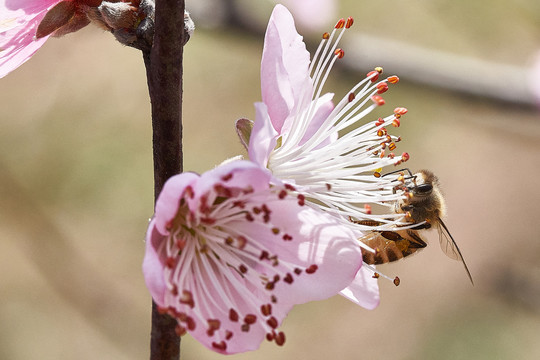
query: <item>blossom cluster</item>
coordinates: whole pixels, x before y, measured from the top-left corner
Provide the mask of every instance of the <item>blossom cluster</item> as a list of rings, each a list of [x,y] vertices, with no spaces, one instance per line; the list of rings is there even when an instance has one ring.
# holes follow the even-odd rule
[[[262,102],[255,104],[256,118],[254,122],[244,119],[237,121],[237,131],[249,154],[249,161],[239,160],[229,162],[201,175],[185,173],[175,176],[168,181],[157,201],[155,214],[148,231],[146,255],[143,268],[147,284],[155,301],[163,311],[177,319],[179,334],[187,332],[211,349],[226,354],[255,349],[264,338],[282,346],[286,335],[277,329],[293,305],[327,298],[338,293],[369,310],[375,308],[379,301],[377,281],[371,268],[362,263],[362,248],[373,251],[357,239],[373,228],[358,221],[378,219],[379,228],[390,228],[402,220],[404,214],[394,214],[389,207],[403,196],[395,190],[397,178],[378,176],[384,166],[400,164],[408,159],[408,154],[393,154],[399,138],[389,134],[387,128],[399,125],[406,108],[396,108],[389,116],[363,120],[375,109],[384,104],[381,94],[400,79],[395,76],[381,79],[382,69],[373,70],[334,105],[333,94],[323,94],[323,87],[332,67],[345,53],[336,45],[353,22],[351,18],[338,21],[333,32],[324,34],[321,44],[311,61],[302,38],[296,31],[293,18],[285,7],[277,5],[272,14],[266,33],[261,65]],[[385,214],[371,214],[371,204],[388,206]]]

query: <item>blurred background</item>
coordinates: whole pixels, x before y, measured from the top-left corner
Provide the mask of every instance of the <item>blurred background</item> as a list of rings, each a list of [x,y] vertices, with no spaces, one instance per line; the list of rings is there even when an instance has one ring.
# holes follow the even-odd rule
[[[341,0],[319,15],[311,15],[297,25],[313,52],[321,33],[330,29],[337,17],[354,16],[355,24],[342,43],[346,53],[342,66],[334,70],[326,89],[341,96],[375,66],[383,66],[386,74],[398,73],[402,81],[384,96],[388,105],[382,108],[382,115],[401,105],[410,109],[397,132],[404,138],[397,149],[411,153],[410,169],[429,168],[439,175],[448,204],[447,224],[460,247],[475,280],[472,287],[461,264],[442,254],[435,231],[427,235],[432,244],[412,258],[378,268],[381,272],[402,278],[400,287],[380,280],[381,305],[374,311],[366,311],[339,297],[294,308],[283,325],[288,340],[283,348],[264,342],[259,351],[228,357],[232,359],[540,359],[540,238],[537,228],[540,166],[540,114],[529,86],[534,59],[540,47],[540,2],[533,0],[500,1],[431,0],[374,2]],[[151,301],[141,275],[145,228],[153,210],[150,110],[142,57],[136,50],[118,45],[111,35],[91,26],[61,39],[50,39],[30,61],[0,81],[0,324],[0,359],[148,359]],[[265,0],[212,2],[186,1],[199,28],[185,48],[184,77],[184,169],[202,173],[227,158],[244,152],[232,127],[236,118],[254,118],[253,103],[260,100],[259,68],[264,29],[274,3]],[[182,359],[218,359],[224,357],[207,350],[188,335],[182,338]]]

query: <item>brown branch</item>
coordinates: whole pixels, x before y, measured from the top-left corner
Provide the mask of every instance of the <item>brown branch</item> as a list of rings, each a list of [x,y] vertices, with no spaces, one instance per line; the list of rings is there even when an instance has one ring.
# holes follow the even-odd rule
[[[184,13],[185,5],[184,0],[156,0],[154,36],[152,48],[148,51],[143,50],[152,109],[153,144],[155,195],[156,199],[166,180],[170,177],[182,171],[182,125],[181,121],[182,107],[182,66],[183,46],[187,37],[184,31]],[[152,313],[151,347],[150,360],[177,360],[180,356],[180,339],[175,332],[176,322],[169,316],[158,312],[153,302]]]

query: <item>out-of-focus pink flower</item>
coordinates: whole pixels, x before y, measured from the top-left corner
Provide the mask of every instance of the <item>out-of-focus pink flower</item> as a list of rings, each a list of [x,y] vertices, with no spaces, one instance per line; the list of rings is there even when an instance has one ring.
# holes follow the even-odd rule
[[[0,0],[0,78],[5,76],[28,60],[44,43],[48,39],[48,35],[39,39],[35,37],[37,28],[49,9],[60,2],[62,0]]]
[[[400,164],[410,158],[407,153],[395,154],[396,144],[401,139],[390,134],[388,129],[399,126],[402,117],[408,110],[404,108],[396,108],[389,116],[366,118],[374,109],[385,104],[381,94],[387,91],[390,85],[399,81],[397,75],[379,80],[383,68],[376,68],[357,84],[335,106],[333,102],[334,93],[323,93],[323,87],[334,63],[345,55],[345,51],[337,47],[340,39],[353,22],[352,18],[339,20],[331,34],[325,33],[320,45],[311,61],[302,38],[296,31],[294,21],[288,10],[281,5],[277,5],[272,14],[266,33],[261,66],[262,103],[256,103],[256,120],[250,133],[248,151],[250,159],[271,170],[272,174],[281,181],[294,186],[299,193],[305,196],[307,205],[321,209],[336,216],[344,226],[360,232],[375,230],[369,223],[378,223],[377,230],[393,230],[396,225],[405,223],[404,214],[394,214],[393,205],[404,196],[403,192],[395,190],[402,180],[399,176],[380,176],[384,166]],[[362,288],[369,293],[376,292],[376,281],[365,278],[363,267],[355,283],[345,296],[366,307],[371,308],[377,305],[363,301]],[[387,211],[376,214],[371,212],[371,204],[387,206]],[[237,124],[239,132],[246,134],[246,119]],[[359,246],[369,249],[365,244],[358,242]],[[244,137],[243,144],[248,142]]]
[[[290,10],[301,27],[311,31],[318,31],[321,27],[327,25],[336,18],[337,8],[337,4],[335,0],[281,0],[283,1],[274,0],[274,2],[282,3],[284,5]]]
[[[156,203],[155,214],[148,229],[143,270],[147,286],[156,304],[178,321],[177,332],[181,334],[188,332],[205,346],[220,353],[229,354],[257,349],[264,338],[282,345],[286,337],[277,329],[293,305],[327,298],[334,295],[351,283],[362,263],[361,251],[350,239],[355,235],[333,217],[304,205],[302,195],[292,195],[289,186],[270,186],[271,175],[268,171],[249,161],[233,161],[201,175],[186,173],[174,176],[166,183]]]

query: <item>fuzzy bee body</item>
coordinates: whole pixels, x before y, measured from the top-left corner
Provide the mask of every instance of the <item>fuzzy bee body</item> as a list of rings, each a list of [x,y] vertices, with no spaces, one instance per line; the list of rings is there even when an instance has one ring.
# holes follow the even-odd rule
[[[406,180],[402,188],[405,192],[406,198],[394,204],[394,213],[405,213],[408,228],[401,229],[398,227],[391,230],[374,230],[360,239],[367,245],[376,251],[375,253],[362,249],[364,262],[368,264],[382,264],[395,261],[415,253],[428,245],[419,231],[433,227],[438,229],[441,248],[448,257],[462,262],[469,278],[473,282],[470,272],[456,243],[442,219],[446,212],[446,206],[444,198],[440,190],[438,178],[430,170],[421,170]],[[376,227],[384,223],[370,220],[356,221],[363,225]]]

